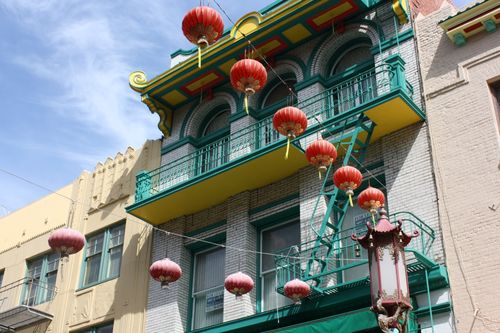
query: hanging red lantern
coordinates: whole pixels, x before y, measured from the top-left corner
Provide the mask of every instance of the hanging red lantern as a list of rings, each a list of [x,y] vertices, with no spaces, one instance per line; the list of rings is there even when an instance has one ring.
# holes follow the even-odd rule
[[[369,187],[362,191],[358,196],[358,205],[363,209],[370,211],[372,216],[372,220],[375,224],[375,215],[380,207],[384,205],[385,201],[385,197],[382,191],[373,187],[369,186]]]
[[[254,282],[251,277],[241,272],[237,272],[228,276],[225,280],[224,285],[226,290],[233,294],[237,297],[241,296],[251,291],[254,286]]]
[[[62,258],[67,258],[71,254],[77,253],[84,247],[85,243],[85,237],[78,231],[73,229],[67,228],[63,228],[55,231],[49,236],[48,243],[49,245],[54,251],[59,252]]]
[[[161,282],[161,288],[168,288],[169,283],[177,281],[182,275],[182,271],[179,265],[167,258],[160,260],[156,261],[150,266],[149,270],[151,277],[157,281]]]
[[[248,115],[248,97],[254,94],[263,88],[267,81],[267,72],[264,66],[259,61],[252,59],[242,59],[235,63],[230,70],[230,78],[232,86],[237,90],[243,92],[245,95],[244,101],[245,109]]]
[[[353,207],[352,197],[354,194],[354,190],[358,188],[362,182],[363,176],[359,170],[351,166],[343,166],[335,171],[333,178],[335,186],[341,190],[346,192],[349,198],[349,202],[351,207]]]
[[[183,19],[182,26],[183,33],[190,42],[198,46],[198,67],[201,68],[201,55],[202,49],[216,42],[223,35],[224,25],[221,15],[215,9],[205,6],[200,6],[190,10]]]
[[[287,146],[286,150],[285,159],[288,159],[289,150],[290,142],[305,131],[307,127],[308,121],[305,113],[296,107],[289,106],[280,109],[274,114],[273,119],[273,126],[276,131],[283,135],[287,137]]]
[[[316,141],[309,145],[305,152],[305,155],[310,164],[316,166],[319,172],[319,177],[321,180],[321,175],[326,172],[329,166],[335,161],[337,157],[337,153],[336,149],[334,145],[328,141],[320,139]]]
[[[310,286],[306,283],[305,282],[300,280],[301,279],[294,279],[294,280],[287,282],[284,287],[284,292],[285,296],[293,300],[295,305],[296,304],[301,304],[301,299],[305,298],[306,297],[310,294]]]

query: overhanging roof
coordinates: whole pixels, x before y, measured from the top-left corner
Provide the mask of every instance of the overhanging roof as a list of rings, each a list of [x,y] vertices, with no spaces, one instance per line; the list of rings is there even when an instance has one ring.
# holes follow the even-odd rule
[[[52,320],[53,316],[52,315],[28,306],[20,305],[6,311],[0,313],[0,332],[15,332],[19,329],[24,327],[42,322],[48,320]]]

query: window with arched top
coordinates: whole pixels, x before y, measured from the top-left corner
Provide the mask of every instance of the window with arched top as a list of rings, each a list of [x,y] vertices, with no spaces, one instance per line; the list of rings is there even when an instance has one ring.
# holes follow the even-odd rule
[[[371,44],[359,44],[349,48],[342,53],[341,54],[338,60],[334,62],[330,75],[334,75],[339,74],[343,72],[352,66],[360,64],[373,59],[373,55],[371,53]]]
[[[372,46],[370,42],[364,39],[359,39],[354,41],[350,41],[347,45],[340,47],[330,62],[330,78],[335,82],[329,95],[331,106],[328,110],[334,115],[341,114],[357,107],[373,99],[377,93],[376,81],[374,73],[373,62],[373,56],[371,52]]]
[[[290,93],[289,88],[291,88],[293,93],[295,93],[294,85],[298,82],[293,76],[289,78],[284,80],[286,85],[279,79],[266,93],[263,99],[262,108],[264,108],[274,104],[285,100],[290,97]]]
[[[200,137],[206,139],[203,146],[198,151],[197,174],[201,174],[220,166],[229,160],[229,129],[230,123],[229,119],[231,111],[229,106],[225,105],[226,106],[220,106],[211,111],[200,127]]]
[[[209,135],[218,131],[229,127],[229,117],[231,112],[229,107],[220,110],[215,113],[215,115],[211,114],[209,115],[209,119],[203,124],[203,128],[201,130],[201,136],[205,136]]]

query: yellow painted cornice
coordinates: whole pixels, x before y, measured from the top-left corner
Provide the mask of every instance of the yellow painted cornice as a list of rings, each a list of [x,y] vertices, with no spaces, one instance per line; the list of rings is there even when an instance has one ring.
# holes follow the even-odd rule
[[[151,113],[157,113],[160,119],[159,120],[158,127],[159,129],[165,137],[169,137],[171,135],[172,121],[172,110],[156,100],[152,99],[149,95],[145,94],[141,96],[142,102],[147,105]]]

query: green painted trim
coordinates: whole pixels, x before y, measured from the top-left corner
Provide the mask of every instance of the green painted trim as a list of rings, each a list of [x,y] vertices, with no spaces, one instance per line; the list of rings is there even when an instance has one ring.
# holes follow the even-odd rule
[[[271,91],[277,87],[283,84],[281,80],[287,81],[291,80],[295,80],[296,81],[295,85],[298,81],[298,80],[294,73],[290,72],[286,72],[288,73],[280,74],[279,78],[277,77],[273,79],[269,82],[267,82],[265,87],[261,93],[258,100],[257,104],[260,110],[259,113],[260,114],[265,112],[263,111],[272,108],[276,108],[275,104],[276,105],[282,103],[282,101],[275,103],[272,104],[263,108],[262,107],[264,100]]]
[[[98,326],[93,326],[78,330],[79,331],[73,331],[70,333],[97,333],[97,329],[99,329],[105,327],[109,325],[114,325],[114,321],[110,321],[105,323],[97,325]]]
[[[228,127],[221,129],[206,136],[196,139],[196,142],[195,147],[199,148],[207,145],[214,141],[215,141],[229,135],[230,133],[230,129],[231,128]]]
[[[186,248],[191,251],[196,253],[210,248],[215,246],[213,244],[205,243],[207,242],[219,244],[221,244],[225,243],[226,239],[226,233],[225,231],[216,235],[206,238],[202,241],[195,242],[191,244],[185,245]]]
[[[96,286],[116,279],[120,277],[118,276],[114,277],[110,277],[102,280],[100,280],[84,286],[83,285],[79,285],[81,286],[74,291],[77,292]]]
[[[300,206],[299,205],[283,210],[275,214],[270,215],[257,220],[250,223],[259,229],[265,228],[281,223],[287,219],[291,218],[295,216],[300,217]]]
[[[415,34],[413,29],[409,29],[401,33],[398,37],[394,37],[381,43],[381,45],[377,45],[372,47],[371,50],[372,55],[374,55],[379,54],[379,53],[398,45],[398,43],[400,44],[410,39],[414,38]]]
[[[270,208],[274,207],[292,200],[297,199],[301,196],[298,192],[294,194],[290,195],[272,202],[264,205],[259,206],[255,208],[249,210],[249,215],[252,215],[261,212]]]
[[[303,79],[305,77],[307,70],[306,64],[305,64],[303,60],[299,58],[289,54],[281,54],[276,56],[276,61],[284,61],[288,60],[292,61],[298,65],[299,65],[302,75]],[[305,42],[297,43],[294,48],[295,49],[304,43],[308,42],[312,39],[308,38]]]
[[[225,219],[223,220],[204,227],[197,229],[193,231],[184,233],[184,235],[189,237],[193,237],[200,234],[217,228],[226,224],[227,222]]]
[[[197,140],[191,136],[186,136],[167,146],[162,147],[161,150],[161,154],[163,155],[175,150],[185,145],[186,144],[190,144],[196,147],[197,145]]]
[[[266,14],[270,11],[285,3],[290,0],[277,0],[260,10],[259,12],[261,15],[265,15]]]
[[[260,271],[261,263],[260,256],[258,253],[256,256],[256,280],[255,284],[256,296],[256,313],[258,313],[262,312],[262,282],[260,276]],[[257,248],[256,246],[257,251],[261,251],[261,230],[257,228]]]
[[[190,271],[189,288],[188,293],[189,297],[188,302],[187,325],[186,330],[187,332],[190,331],[193,326],[193,299],[192,294],[194,283],[194,258],[196,253],[191,252],[190,263]]]
[[[106,268],[109,263],[109,241],[111,233],[110,230],[123,226],[123,231],[125,235],[126,229],[126,221],[123,220],[96,231],[84,236],[86,240],[83,251],[82,258],[82,262],[80,271],[79,282],[79,286],[77,290],[82,290],[120,277],[121,266],[123,257],[123,253],[125,246],[122,242],[122,250],[120,262],[120,268],[116,276],[106,276]],[[100,265],[99,270],[98,280],[94,282],[88,284],[84,284],[84,281],[86,269],[86,265],[85,265],[87,257],[86,255],[88,246],[88,238],[101,234],[102,233],[104,234],[103,239],[103,245],[102,249]]]
[[[453,37],[454,44],[459,47],[465,45],[467,41],[466,37],[461,33],[456,33]]]
[[[485,30],[490,33],[496,31],[496,23],[492,19],[488,19],[484,21],[483,24],[485,26]]]
[[[328,78],[325,82],[328,87],[329,87],[342,82],[342,81],[347,80],[368,70],[375,67],[374,61],[375,60],[371,59],[366,61],[352,66],[348,68],[341,73],[336,74]]]

